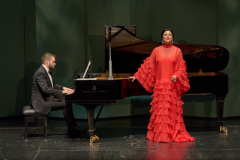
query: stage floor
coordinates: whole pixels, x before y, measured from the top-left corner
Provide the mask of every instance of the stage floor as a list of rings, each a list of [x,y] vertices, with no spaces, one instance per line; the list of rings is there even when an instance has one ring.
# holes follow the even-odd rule
[[[115,119],[102,120],[97,122],[96,126],[98,135],[100,139],[98,143],[90,143],[86,136],[79,138],[68,138],[66,125],[64,120],[54,119],[48,118],[48,135],[46,140],[44,140],[43,129],[43,123],[35,124],[31,124],[29,130],[29,137],[27,141],[23,138],[24,132],[24,122],[23,118],[5,118],[0,119],[0,160],[35,160],[52,159],[63,160],[82,159],[86,160],[89,159],[93,160],[97,159],[116,160],[157,160],[161,159],[168,160],[198,160],[203,159],[234,160],[240,159],[240,119],[226,120],[224,124],[228,127],[228,133],[219,133],[216,121],[217,120],[184,118],[187,129],[189,131],[190,135],[196,138],[196,142],[168,143],[159,143],[146,140],[147,126],[149,116],[144,116],[142,117],[138,117]],[[78,130],[85,130],[87,126],[87,121],[78,121]]]

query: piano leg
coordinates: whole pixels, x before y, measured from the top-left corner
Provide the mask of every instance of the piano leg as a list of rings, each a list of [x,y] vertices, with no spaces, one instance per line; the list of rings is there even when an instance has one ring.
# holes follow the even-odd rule
[[[99,105],[94,105],[88,104],[90,105],[85,105],[83,106],[87,109],[88,115],[88,121],[89,131],[88,129],[89,136],[94,136],[95,135],[94,130],[94,112],[95,108]]]
[[[89,128],[88,132],[90,137],[90,141],[91,143],[99,141],[99,137],[95,135],[94,130],[94,112],[95,108],[99,105],[93,104],[87,104],[89,105],[85,105],[83,106],[87,109],[88,115],[88,122]]]
[[[227,127],[224,127],[223,124],[223,118],[224,104],[224,100],[226,96],[227,95],[216,95],[217,106],[218,114],[218,125],[220,129],[220,132],[227,132],[228,128],[227,130]]]

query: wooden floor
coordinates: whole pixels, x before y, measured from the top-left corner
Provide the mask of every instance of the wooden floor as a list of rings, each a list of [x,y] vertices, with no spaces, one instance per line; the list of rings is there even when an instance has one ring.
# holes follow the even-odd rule
[[[48,119],[48,135],[46,141],[44,138],[42,124],[31,124],[29,131],[29,136],[28,140],[24,140],[24,123],[23,118],[14,118],[0,119],[0,160],[35,160],[54,159],[59,160],[86,159],[96,160],[94,159],[115,160],[157,160],[161,159],[166,160],[200,160],[205,159],[216,160],[234,160],[240,159],[240,119],[237,119],[225,121],[225,124],[228,128],[228,133],[222,133],[218,132],[217,124],[215,120],[203,119],[190,119],[184,118],[187,129],[189,131],[190,135],[196,138],[196,142],[168,143],[159,143],[146,140],[148,117],[137,117],[120,119],[104,120],[99,121],[96,126],[97,130],[97,134],[100,138],[99,142],[95,143],[90,143],[88,137],[84,136],[80,138],[68,138],[66,125],[64,120]],[[78,121],[78,130],[85,130],[87,126],[87,121]]]

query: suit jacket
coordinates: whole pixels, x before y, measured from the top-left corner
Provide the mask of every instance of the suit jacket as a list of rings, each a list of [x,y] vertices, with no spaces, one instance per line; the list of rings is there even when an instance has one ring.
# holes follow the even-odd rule
[[[48,114],[50,111],[54,102],[54,97],[56,101],[56,98],[60,100],[61,101],[63,87],[57,84],[52,80],[53,82],[53,89],[48,74],[44,67],[41,65],[37,71],[35,73],[33,77],[32,92],[31,100],[30,104],[32,108],[33,107],[35,111],[39,113]]]

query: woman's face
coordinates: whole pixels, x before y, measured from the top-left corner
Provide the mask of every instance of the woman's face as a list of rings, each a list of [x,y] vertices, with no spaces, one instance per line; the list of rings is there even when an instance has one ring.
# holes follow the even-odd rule
[[[173,39],[172,33],[169,31],[165,31],[162,38],[165,45],[166,44],[171,44]]]

